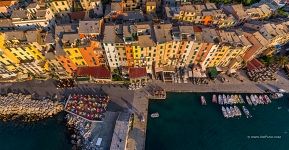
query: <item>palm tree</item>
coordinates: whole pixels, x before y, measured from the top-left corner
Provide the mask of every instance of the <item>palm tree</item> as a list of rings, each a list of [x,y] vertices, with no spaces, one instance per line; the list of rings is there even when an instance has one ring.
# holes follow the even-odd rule
[[[278,65],[283,68],[289,63],[289,58],[286,56],[282,56],[278,58],[277,61]]]

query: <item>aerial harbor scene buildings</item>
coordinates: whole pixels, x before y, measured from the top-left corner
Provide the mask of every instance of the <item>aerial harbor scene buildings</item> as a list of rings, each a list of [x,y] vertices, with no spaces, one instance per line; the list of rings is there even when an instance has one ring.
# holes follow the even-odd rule
[[[223,118],[241,118],[242,114],[249,120],[258,112],[251,112],[251,107],[263,104],[277,105],[273,99],[287,98],[289,65],[289,6],[287,1],[273,0],[249,1],[221,1],[151,0],[110,0],[0,0],[0,87],[1,91],[0,118],[5,121],[10,120],[20,120],[26,122],[34,122],[55,116],[60,112],[65,113],[66,126],[71,134],[69,145],[70,149],[109,149],[113,150],[154,149],[168,148],[156,145],[152,138],[154,133],[150,127],[156,125],[153,121],[162,119],[162,109],[155,110],[159,102],[169,103],[174,96],[173,92],[214,92],[214,94],[191,94],[199,104],[210,107],[213,102],[222,106],[217,108]],[[67,147],[55,147],[49,149],[67,149]]]

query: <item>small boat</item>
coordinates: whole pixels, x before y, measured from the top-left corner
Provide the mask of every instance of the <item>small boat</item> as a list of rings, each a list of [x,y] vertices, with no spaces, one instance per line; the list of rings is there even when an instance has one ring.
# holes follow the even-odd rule
[[[246,100],[247,102],[251,107],[252,103],[250,99],[249,96],[246,95]]]
[[[242,109],[247,118],[248,118],[252,117],[248,109],[244,106],[242,106]]]
[[[235,111],[237,112],[237,116],[241,116],[242,114],[240,110],[237,106],[234,106]]]
[[[232,103],[230,95],[227,95],[227,100],[228,104],[232,104]]]
[[[275,93],[271,95],[271,98],[274,99],[278,99],[283,97],[283,94],[281,93]]]
[[[235,95],[235,98],[237,103],[241,103],[241,102],[238,95]]]
[[[236,100],[234,95],[231,95],[231,99],[234,105],[235,104],[236,104],[237,101]]]
[[[215,103],[217,103],[217,96],[214,94],[212,98],[212,102]]]
[[[206,101],[204,96],[201,96],[201,104],[203,105],[207,105]]]
[[[239,97],[241,103],[245,103],[245,102],[242,96],[240,94]]]
[[[271,101],[269,97],[270,96],[264,95],[264,97],[268,103],[271,103]]]
[[[268,103],[264,96],[260,95],[259,96],[259,100],[260,98],[263,102],[263,104],[268,104]]]
[[[233,115],[229,107],[226,107],[226,111],[228,115],[229,119],[231,117],[233,117]]]
[[[156,113],[152,113],[151,116],[151,118],[158,118],[159,117],[159,113],[157,111]]]
[[[278,92],[282,93],[286,93],[287,91],[283,89],[279,88],[278,91]]]
[[[224,104],[228,104],[228,101],[224,93],[223,96],[223,102]]]
[[[258,97],[260,101],[261,104],[266,104],[266,99],[264,102],[262,95],[258,95],[260,96]]]
[[[222,112],[224,117],[227,118],[229,117],[224,106],[222,106]]]
[[[250,97],[250,98],[254,106],[258,105],[257,101],[256,100],[252,94]]]
[[[230,110],[232,113],[232,117],[238,116],[237,115],[237,113],[236,113],[234,108],[231,106],[230,105]]]
[[[254,94],[254,99],[256,100],[257,104],[261,104],[261,102],[256,94],[255,96]]]
[[[218,95],[218,104],[222,105],[222,96],[220,95]]]

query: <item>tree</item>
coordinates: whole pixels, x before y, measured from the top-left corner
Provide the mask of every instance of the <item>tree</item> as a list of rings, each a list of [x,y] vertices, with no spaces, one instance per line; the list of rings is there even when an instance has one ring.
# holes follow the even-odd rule
[[[282,56],[278,58],[277,61],[278,65],[283,68],[288,64],[289,60],[289,58],[286,56]]]

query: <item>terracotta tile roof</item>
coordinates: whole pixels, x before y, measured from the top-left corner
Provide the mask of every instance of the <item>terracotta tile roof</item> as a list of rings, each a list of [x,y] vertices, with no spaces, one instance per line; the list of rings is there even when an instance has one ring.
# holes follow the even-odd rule
[[[247,62],[247,69],[249,70],[253,70],[258,69],[264,67],[264,64],[263,64],[258,60],[254,58],[255,59],[250,60],[252,61]]]
[[[255,58],[252,60],[250,61],[254,64],[253,65],[259,68],[266,66],[265,65]]]
[[[97,79],[111,79],[111,74],[109,70],[105,67],[101,66],[97,66],[95,67],[78,67],[76,73],[77,76],[91,76]]]
[[[202,28],[197,26],[193,26],[194,32],[202,32]]]
[[[145,77],[147,76],[147,73],[146,68],[129,68],[129,78],[131,79]]]
[[[73,12],[69,13],[70,19],[73,20],[83,20],[85,17],[85,12],[83,11],[79,12]]]
[[[252,45],[245,53],[245,56],[244,54],[243,58],[246,62],[251,60],[251,59],[255,57],[255,56],[262,47],[262,45],[258,40],[258,39],[251,34],[247,33],[245,33],[245,36],[249,41]]]
[[[0,1],[0,7],[8,7],[14,4],[15,1]]]

